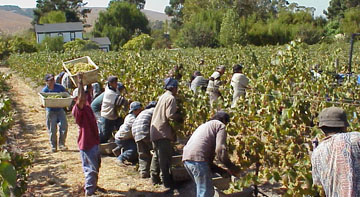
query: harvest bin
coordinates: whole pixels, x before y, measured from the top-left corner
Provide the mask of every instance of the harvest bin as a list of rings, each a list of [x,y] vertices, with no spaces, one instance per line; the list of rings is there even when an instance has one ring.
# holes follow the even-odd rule
[[[41,93],[38,93],[40,97],[40,101],[43,106],[53,108],[59,108],[68,107],[70,106],[72,102],[74,97],[70,95],[70,94],[66,92],[54,93],[53,92],[47,93],[39,92]],[[46,98],[47,96],[51,96],[49,95],[59,95],[65,98]]]
[[[93,62],[89,56],[84,56],[86,57],[83,57],[75,59],[69,61],[63,62],[63,66],[66,72],[69,74],[70,78],[76,87],[78,82],[77,75],[76,73],[70,73],[70,72],[67,67],[67,65],[71,64],[82,63],[86,63],[90,64],[94,66],[94,70],[92,70],[84,72],[83,80],[83,84],[86,85],[88,85],[98,81],[99,71],[99,67]]]

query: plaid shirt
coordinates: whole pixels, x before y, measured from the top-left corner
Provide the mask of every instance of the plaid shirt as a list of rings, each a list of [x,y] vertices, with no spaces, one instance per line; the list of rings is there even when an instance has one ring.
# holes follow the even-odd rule
[[[344,133],[336,134],[320,143],[318,147],[314,151],[311,157],[313,180],[314,184],[321,184],[325,192],[326,196],[337,197],[360,197],[360,132],[351,132],[349,133]]]
[[[141,112],[137,117],[134,122],[132,126],[132,133],[136,142],[137,142],[144,139],[145,138],[149,138],[150,128],[151,119],[154,111],[154,108],[149,108],[151,109],[146,109]]]

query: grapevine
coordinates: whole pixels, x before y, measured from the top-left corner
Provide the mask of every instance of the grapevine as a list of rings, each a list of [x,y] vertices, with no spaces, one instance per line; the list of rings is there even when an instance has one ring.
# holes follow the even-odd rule
[[[340,43],[330,45],[322,44],[310,46],[297,42],[292,42],[287,45],[259,47],[251,46],[238,46],[231,48],[215,49],[201,48],[172,51],[167,50],[135,51],[126,51],[105,53],[100,51],[88,51],[76,53],[65,52],[60,54],[48,52],[44,52],[28,54],[14,54],[9,57],[8,62],[13,69],[41,85],[43,77],[46,73],[59,73],[62,68],[61,62],[85,56],[89,56],[99,66],[100,80],[104,81],[109,75],[117,75],[127,88],[127,97],[145,104],[163,94],[163,80],[167,75],[168,71],[176,65],[183,65],[183,77],[180,82],[178,101],[184,121],[181,125],[172,124],[180,136],[188,137],[196,128],[209,119],[216,109],[226,109],[232,116],[231,123],[226,127],[229,135],[228,141],[235,163],[241,166],[246,174],[230,188],[229,192],[239,190],[245,187],[267,183],[278,185],[279,192],[286,196],[316,195],[320,191],[312,184],[310,155],[312,150],[311,139],[323,136],[317,126],[317,113],[326,107],[333,106],[342,107],[348,114],[350,130],[356,130],[359,126],[358,116],[360,95],[360,88],[357,84],[354,76],[348,78],[340,85],[334,78],[334,73],[346,73],[346,66],[348,47],[346,43]],[[222,78],[225,82],[221,89],[223,97],[213,109],[210,108],[208,97],[205,92],[200,92],[195,96],[187,85],[188,76],[196,70],[200,71],[205,78],[209,77],[218,65],[227,65],[227,70]],[[237,108],[230,108],[232,100],[231,88],[229,84],[231,77],[231,65],[241,62],[244,66],[243,72],[250,80],[249,89],[245,98],[239,99]],[[355,46],[354,72],[359,74],[359,47]],[[321,78],[315,78],[310,71],[318,63],[323,71]],[[201,59],[205,59],[205,65],[200,66],[196,63]],[[340,65],[335,64],[337,59]]]

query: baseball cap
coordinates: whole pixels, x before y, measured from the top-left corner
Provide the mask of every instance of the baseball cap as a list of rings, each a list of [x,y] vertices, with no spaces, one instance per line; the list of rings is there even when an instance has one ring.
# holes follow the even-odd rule
[[[172,78],[166,78],[164,81],[164,85],[165,83],[164,88],[166,89],[171,88],[178,87],[178,81],[176,79]]]
[[[46,74],[44,78],[45,81],[48,81],[54,79],[54,75],[52,74]]]
[[[126,87],[122,84],[124,83],[118,82],[117,84],[117,88],[119,91],[125,88]]]
[[[319,127],[324,127],[322,126],[331,127],[345,127],[349,126],[349,123],[348,123],[346,114],[344,110],[340,108],[336,107],[330,107],[322,110],[319,115]]]
[[[223,65],[220,65],[215,68],[218,70],[227,68]]]
[[[130,104],[130,108],[129,113],[131,113],[136,110],[142,107],[140,102],[136,101],[135,101]]]
[[[111,83],[118,80],[118,77],[114,76],[109,76],[107,80],[107,81]]]

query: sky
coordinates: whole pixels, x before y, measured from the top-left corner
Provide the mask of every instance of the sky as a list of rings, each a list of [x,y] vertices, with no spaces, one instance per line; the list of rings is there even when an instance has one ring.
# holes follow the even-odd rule
[[[328,8],[329,2],[331,0],[289,0],[290,3],[296,2],[297,3],[304,6],[309,7],[316,7],[315,16],[318,16],[322,14],[324,9]],[[145,9],[150,10],[156,11],[164,13],[164,10],[167,5],[169,5],[169,0],[146,0]],[[36,7],[36,0],[0,0],[0,5],[16,5],[22,8],[32,8]],[[109,0],[84,0],[84,2],[88,2],[88,7],[107,7]]]

